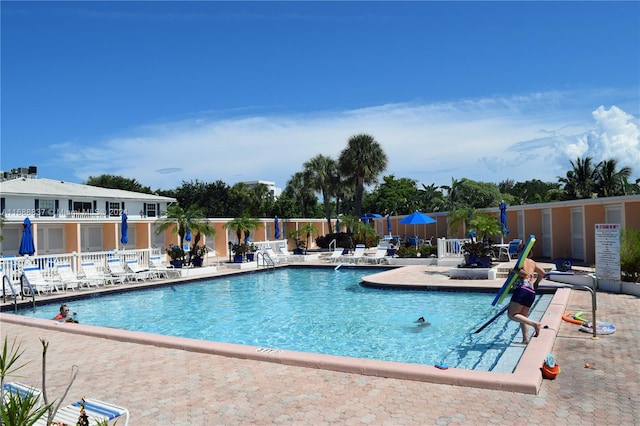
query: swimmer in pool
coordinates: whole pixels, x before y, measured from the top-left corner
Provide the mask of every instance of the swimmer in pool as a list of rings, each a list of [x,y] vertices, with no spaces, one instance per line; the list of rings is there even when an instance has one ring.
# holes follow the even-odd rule
[[[416,322],[420,328],[421,327],[429,326],[432,324],[428,322],[427,322],[423,316],[421,316]]]

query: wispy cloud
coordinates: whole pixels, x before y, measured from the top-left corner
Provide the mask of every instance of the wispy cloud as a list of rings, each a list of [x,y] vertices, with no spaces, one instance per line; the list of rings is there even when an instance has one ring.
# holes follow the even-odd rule
[[[463,177],[481,181],[497,183],[505,179],[554,181],[569,169],[569,160],[589,154],[597,161],[606,158],[616,158],[620,165],[634,167],[634,175],[640,174],[639,120],[616,106],[607,107],[596,105],[587,110],[570,105],[575,99],[575,95],[553,92],[506,98],[471,99],[439,104],[388,104],[363,109],[302,115],[246,116],[216,120],[204,116],[188,120],[141,126],[129,134],[101,141],[70,142],[62,149],[56,147],[56,152],[64,152],[62,160],[75,170],[79,180],[105,173],[133,178],[152,188],[171,189],[193,179],[209,182],[221,180],[231,185],[238,181],[263,179],[275,181],[282,188],[292,174],[300,170],[304,162],[319,153],[337,158],[350,136],[359,133],[369,133],[379,141],[390,159],[387,174],[415,179],[420,183],[441,185]]]

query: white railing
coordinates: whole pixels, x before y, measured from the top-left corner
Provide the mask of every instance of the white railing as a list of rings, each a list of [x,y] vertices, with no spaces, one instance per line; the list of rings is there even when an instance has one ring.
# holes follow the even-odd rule
[[[34,256],[4,257],[0,258],[0,266],[4,273],[14,286],[19,285],[22,272],[25,267],[37,265],[43,276],[47,278],[52,277],[56,275],[56,265],[62,263],[69,263],[73,271],[77,274],[81,273],[81,264],[85,262],[93,262],[99,271],[105,271],[107,267],[107,260],[117,256],[123,264],[128,260],[136,260],[143,265],[148,265],[150,255],[156,255],[160,254],[158,249],[153,249],[116,250],[96,252],[48,255]]]
[[[470,241],[469,239],[453,239],[439,238],[437,241],[438,258],[459,257],[464,257],[462,250],[462,245]]]

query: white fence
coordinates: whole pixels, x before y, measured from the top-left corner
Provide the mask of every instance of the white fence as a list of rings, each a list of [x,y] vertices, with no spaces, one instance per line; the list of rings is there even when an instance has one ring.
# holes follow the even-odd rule
[[[93,262],[99,271],[107,271],[107,259],[119,258],[123,264],[129,260],[136,260],[143,265],[149,265],[149,256],[160,254],[158,249],[143,249],[94,252],[78,254],[77,253],[67,254],[35,256],[5,257],[0,258],[0,279],[3,272],[14,287],[20,284],[20,277],[25,267],[34,266],[38,266],[42,275],[46,278],[53,277],[56,273],[56,265],[63,263],[69,263],[72,269],[76,274],[80,273],[81,269],[80,265],[84,262]]]

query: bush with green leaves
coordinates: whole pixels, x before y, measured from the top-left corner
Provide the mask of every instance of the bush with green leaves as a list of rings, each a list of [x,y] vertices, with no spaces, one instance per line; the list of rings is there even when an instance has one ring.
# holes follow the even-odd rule
[[[624,281],[640,283],[640,230],[636,231],[627,228],[622,231],[621,236],[620,256],[621,278]]]

